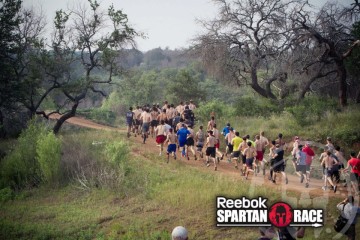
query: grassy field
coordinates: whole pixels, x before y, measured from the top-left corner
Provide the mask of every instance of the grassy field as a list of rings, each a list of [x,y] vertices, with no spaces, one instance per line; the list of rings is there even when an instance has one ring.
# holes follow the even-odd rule
[[[305,239],[331,239],[334,235],[332,228],[334,218],[337,214],[334,208],[339,198],[332,199],[321,196],[311,196],[296,192],[281,192],[265,186],[254,186],[250,184],[241,182],[236,178],[191,167],[178,161],[167,164],[154,153],[129,143],[131,151],[126,160],[127,170],[126,178],[120,180],[116,177],[117,184],[112,181],[94,183],[89,176],[81,182],[79,176],[74,176],[67,181],[55,186],[44,185],[38,188],[22,191],[16,194],[13,200],[1,203],[0,210],[0,239],[169,239],[172,228],[178,225],[184,225],[189,231],[191,239],[255,239],[259,236],[257,228],[216,228],[215,223],[215,197],[221,195],[232,197],[248,196],[246,197],[266,196],[269,200],[270,204],[279,200],[286,201],[296,206],[305,207],[320,207],[325,209],[326,215],[326,225],[322,229],[307,229]],[[62,158],[63,164],[72,160],[79,164],[99,162],[106,162],[107,156],[103,154],[108,144],[118,141],[126,141],[124,134],[103,131],[83,130],[73,130],[62,134]],[[96,168],[92,168],[93,179],[99,178],[95,173]],[[69,176],[65,170],[64,175]],[[100,164],[100,168],[105,166]]]

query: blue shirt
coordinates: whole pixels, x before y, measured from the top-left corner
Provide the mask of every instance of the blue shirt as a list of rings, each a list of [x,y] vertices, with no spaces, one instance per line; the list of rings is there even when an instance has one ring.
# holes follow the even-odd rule
[[[227,133],[228,134],[230,132],[229,128],[231,128],[227,126],[223,128],[222,132],[225,137]]]
[[[128,111],[126,114],[126,121],[128,124],[132,123],[134,114],[132,111]]]
[[[306,165],[306,153],[302,151],[299,151],[298,154],[298,165]]]
[[[185,128],[180,128],[177,132],[177,134],[179,141],[185,141],[187,137],[188,134],[191,134],[189,130]]]

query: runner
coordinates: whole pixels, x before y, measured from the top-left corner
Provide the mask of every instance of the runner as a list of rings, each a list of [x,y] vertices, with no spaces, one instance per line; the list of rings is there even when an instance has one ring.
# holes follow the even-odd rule
[[[259,173],[260,171],[260,165],[263,172],[263,175],[265,175],[265,168],[263,160],[263,151],[265,147],[263,142],[260,140],[260,136],[258,135],[256,135],[255,138],[255,146],[256,152],[257,154],[256,159],[254,163],[255,169],[255,174]]]
[[[346,178],[343,171],[340,170],[344,169],[346,161],[342,152],[341,153],[341,148],[339,146],[335,146],[335,152],[334,154],[339,163],[338,166],[338,168],[337,175],[335,175],[336,181],[336,183],[339,183],[341,179],[346,180]],[[346,184],[345,185],[346,187]]]
[[[210,131],[211,130],[212,132],[214,124],[216,124],[215,119],[214,115],[213,117],[212,115],[211,118],[207,125],[207,131]]]
[[[167,117],[168,121],[168,124],[171,126],[173,126],[173,119],[174,119],[176,115],[176,111],[173,104],[169,104],[171,105],[168,105],[168,108],[166,112]]]
[[[240,156],[240,145],[243,141],[243,139],[239,137],[239,132],[236,131],[235,133],[235,137],[231,140],[231,145],[233,146],[233,150],[235,150],[232,152],[230,162],[231,162],[233,158],[235,161],[235,168],[238,169],[238,164]]]
[[[226,147],[226,151],[225,156],[227,157],[229,153],[230,155],[230,157],[228,157],[228,162],[231,162],[230,158],[233,151],[233,146],[232,141],[235,136],[235,135],[234,131],[232,127],[230,127],[229,131],[225,136],[225,141],[227,145]]]
[[[201,125],[199,128],[199,129],[195,136],[196,148],[196,153],[199,153],[201,158],[203,158],[203,154],[202,150],[204,145],[205,139],[205,134],[203,130],[203,126]]]
[[[171,153],[173,153],[174,160],[176,160],[176,150],[177,138],[172,128],[170,130],[169,128],[169,133],[167,135],[166,143],[168,143],[167,152],[167,163],[169,163],[169,158]]]
[[[347,166],[344,170],[344,172],[346,172],[350,171],[350,179],[352,188],[354,191],[356,196],[359,196],[359,188],[360,170],[360,159],[356,158],[355,159],[356,154],[355,152],[351,152],[350,155],[351,159],[348,161]],[[350,188],[350,192],[352,192],[351,190]]]
[[[180,115],[181,117],[182,115],[184,110],[184,106],[182,100],[179,105],[175,108],[176,110]]]
[[[191,151],[194,157],[194,160],[197,160],[196,154],[194,148],[194,131],[191,126],[188,126],[188,130],[190,133],[187,138],[186,143],[186,152],[187,160],[190,160],[189,155],[189,150]]]
[[[129,139],[131,130],[133,124],[134,118],[133,108],[131,107],[129,107],[129,111],[127,113],[126,111],[126,116],[127,132],[127,136]]]
[[[219,131],[216,127],[216,124],[214,124],[213,127],[213,134],[216,140],[215,148],[216,150],[216,154],[218,157],[216,158],[219,164],[220,160],[223,160],[224,154],[219,150],[220,146],[220,138],[219,140],[220,135]]]
[[[160,123],[161,124],[157,126],[155,130],[156,139],[156,143],[160,146],[160,151],[159,156],[162,156],[163,146],[166,139],[166,134],[167,130],[166,129],[164,120],[161,120]]]
[[[276,144],[275,147],[275,149],[273,151],[274,155],[273,156],[274,160],[273,165],[273,180],[272,178],[273,183],[276,183],[276,177],[277,173],[281,173],[282,175],[285,179],[285,183],[288,184],[288,180],[287,175],[285,172],[285,164],[284,155],[284,151],[281,147],[280,144]]]
[[[186,125],[189,126],[193,127],[194,125],[194,118],[195,120],[194,113],[193,114],[192,110],[190,110],[188,106],[185,106],[185,108],[183,112],[182,118],[183,118]]]
[[[222,133],[225,138],[225,143],[226,147],[225,152],[225,156],[227,156],[229,150],[228,149],[228,145],[229,143],[226,137],[226,136],[230,131],[230,123],[226,123],[228,124],[222,129]]]
[[[141,110],[140,105],[139,107],[138,105],[136,110],[134,110],[134,116],[135,122],[134,126],[133,131],[135,138],[138,135],[140,135],[140,126],[142,125],[141,120],[142,108]]]
[[[305,187],[308,188],[309,186],[308,178],[305,177],[306,173],[306,154],[303,150],[303,145],[300,145],[298,146],[299,150],[297,154],[297,170],[296,168],[297,173],[300,177],[300,183],[304,183],[303,182],[305,178]]]
[[[310,142],[306,142],[305,146],[302,151],[305,152],[306,156],[306,177],[308,182],[310,182],[311,165],[315,154],[312,148],[311,150]]]
[[[191,133],[190,132],[187,128],[185,124],[184,123],[180,126],[182,127],[177,131],[178,140],[179,148],[182,148],[181,155],[183,157],[185,157],[186,153],[185,146],[187,140],[187,136]]]
[[[253,167],[254,158],[256,157],[256,151],[254,147],[253,147],[251,142],[247,142],[247,147],[243,152],[243,154],[246,158],[246,164],[245,179],[248,179],[248,176],[250,172],[254,172]]]
[[[240,144],[238,150],[241,154],[242,166],[241,172],[242,176],[245,176],[246,166],[246,157],[243,153],[243,152],[247,147],[247,138],[248,137],[244,136],[242,138],[243,141]]]
[[[193,102],[193,100],[190,100],[189,109],[193,111],[196,109],[196,106]]]
[[[322,161],[321,165],[323,165],[324,163],[326,170],[326,177],[324,181],[325,184],[322,189],[325,190],[327,189],[327,183],[328,181],[333,188],[334,194],[336,191],[337,187],[338,186],[334,184],[331,178],[333,174],[334,167],[334,163],[338,162],[337,161],[336,159],[332,157],[332,154],[330,150],[327,151],[327,157],[326,155]]]
[[[166,124],[167,122],[167,120],[166,109],[162,109],[161,111],[163,111],[158,115],[157,120],[159,123],[162,119]]]
[[[279,144],[280,148],[282,148],[285,152],[287,148],[287,145],[285,141],[283,139],[283,134],[281,133],[278,134],[278,139],[276,139],[276,143]]]
[[[148,138],[148,134],[151,121],[152,121],[150,112],[149,108],[146,108],[144,112],[141,114],[142,128],[143,139],[143,143],[144,145],[147,138]]]
[[[271,146],[269,150],[269,154],[270,170],[269,180],[275,183],[273,180],[274,174],[275,161],[275,157],[276,153],[275,154],[276,146],[276,141],[274,140],[272,141],[271,142]]]
[[[154,104],[153,107],[150,113],[152,118],[150,131],[151,137],[154,137],[154,131],[156,127],[157,127],[159,122],[158,122],[157,118],[159,114],[158,111],[158,110]]]
[[[264,131],[261,131],[260,134],[260,140],[264,147],[263,152],[263,156],[265,153],[266,148],[269,144],[269,140],[265,137],[265,135]]]
[[[297,136],[295,136],[294,139],[293,148],[291,152],[292,158],[292,162],[294,169],[294,170],[296,174],[297,159],[297,155],[299,151],[298,145],[299,147],[300,143],[300,138]]]
[[[176,133],[177,129],[178,130],[177,126],[180,122],[181,118],[180,113],[178,113],[176,112],[175,118],[174,116],[172,123],[172,126]]]
[[[207,167],[211,166],[210,165],[210,160],[212,159],[214,163],[214,171],[217,171],[216,159],[215,158],[216,153],[215,146],[216,140],[214,136],[213,137],[213,133],[210,129],[210,131],[208,131],[208,135],[207,140],[205,146],[207,147],[206,152],[207,159],[206,164]]]

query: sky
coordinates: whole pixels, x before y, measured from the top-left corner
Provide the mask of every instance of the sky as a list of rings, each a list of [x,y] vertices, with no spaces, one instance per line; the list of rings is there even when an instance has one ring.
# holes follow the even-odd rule
[[[147,51],[159,47],[163,48],[178,49],[187,47],[191,44],[191,39],[202,32],[203,28],[196,21],[196,19],[210,19],[214,17],[218,9],[211,0],[98,0],[101,6],[105,9],[113,3],[115,8],[123,10],[128,16],[129,21],[132,27],[137,31],[143,32],[148,37],[145,39],[136,39],[138,49],[142,51]],[[55,15],[55,11],[61,9],[65,10],[77,2],[86,2],[86,0],[23,0],[24,7],[29,7],[34,6],[35,10],[41,7],[47,18],[49,24],[48,28],[49,32],[50,26]],[[327,0],[310,0],[311,3],[320,6]],[[343,4],[352,2],[354,0],[339,0]]]

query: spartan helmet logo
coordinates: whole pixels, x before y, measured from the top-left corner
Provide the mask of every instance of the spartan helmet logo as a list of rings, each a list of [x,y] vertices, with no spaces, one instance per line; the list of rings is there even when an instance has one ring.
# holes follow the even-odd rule
[[[287,212],[284,206],[280,205],[276,207],[276,222],[279,224],[284,224],[286,221],[286,214]]]
[[[275,204],[271,206],[269,213],[269,219],[272,225],[276,227],[287,227],[291,222],[293,218],[293,211],[290,205],[286,203],[282,202],[278,202],[280,203],[275,203]]]

